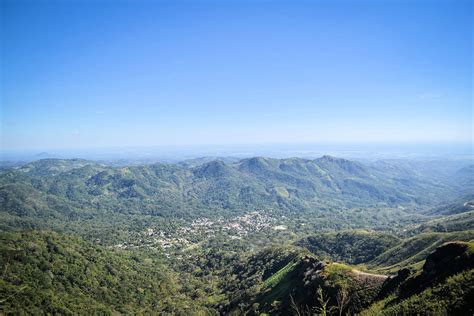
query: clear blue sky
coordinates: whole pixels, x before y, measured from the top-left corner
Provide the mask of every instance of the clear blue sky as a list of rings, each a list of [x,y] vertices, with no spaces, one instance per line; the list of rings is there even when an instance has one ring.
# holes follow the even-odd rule
[[[316,142],[467,142],[472,141],[473,7],[470,1],[280,1],[40,1],[3,1],[1,5],[2,24],[1,35],[1,134],[3,150],[185,144],[222,144]]]

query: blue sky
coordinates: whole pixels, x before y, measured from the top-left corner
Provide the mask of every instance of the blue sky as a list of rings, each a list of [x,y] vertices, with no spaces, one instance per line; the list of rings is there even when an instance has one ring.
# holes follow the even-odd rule
[[[472,141],[472,44],[473,38],[472,5],[469,1],[155,1],[2,1],[1,56],[1,134],[3,150],[165,145],[288,143],[308,142],[467,143]]]

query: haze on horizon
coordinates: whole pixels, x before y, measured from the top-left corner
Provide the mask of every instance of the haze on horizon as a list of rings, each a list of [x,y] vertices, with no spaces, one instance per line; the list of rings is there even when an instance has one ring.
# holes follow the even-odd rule
[[[472,86],[472,1],[363,1],[355,3],[350,1],[279,1],[275,2],[257,1],[132,1],[111,2],[99,1],[8,1],[1,2],[1,146],[2,150],[42,150],[51,148],[70,149],[133,146],[286,143],[418,143],[472,144],[473,135]]]

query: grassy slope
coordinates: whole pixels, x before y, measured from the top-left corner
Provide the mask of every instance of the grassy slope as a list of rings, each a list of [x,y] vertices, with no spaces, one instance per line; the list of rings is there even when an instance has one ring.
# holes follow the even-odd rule
[[[453,242],[445,244],[439,248],[427,258],[427,262],[420,271],[413,274],[400,284],[398,289],[375,303],[361,313],[361,315],[401,315],[412,314],[445,315],[472,315],[474,311],[474,275],[473,263],[474,249],[474,243]]]
[[[374,275],[360,272],[347,265],[338,263],[330,263],[323,266],[313,255],[305,254],[307,255],[297,256],[280,269],[275,272],[262,282],[261,291],[252,301],[259,306],[259,311],[277,315],[285,315],[294,312],[295,305],[302,310],[306,308],[311,309],[315,307],[316,301],[316,294],[318,287],[322,287],[326,296],[331,299],[329,304],[333,306],[337,304],[335,298],[341,289],[345,289],[351,298],[350,308],[354,311],[360,310],[368,306],[377,294],[386,277],[378,275]]]
[[[446,232],[468,230],[474,230],[474,211],[470,211],[462,213],[453,215],[445,216],[431,220],[420,225],[415,228],[409,230],[407,233],[412,235],[417,234],[424,232]]]
[[[446,242],[458,240],[459,241],[470,241],[474,239],[474,231],[470,230],[471,231],[464,231],[445,233],[424,233],[407,239],[398,245],[386,251],[378,256],[367,264],[369,268],[387,273],[392,272],[404,267],[419,264],[433,251],[444,243]]]
[[[373,259],[378,255],[400,243],[400,239],[392,235],[370,231],[362,230],[353,230],[334,233],[324,233],[311,236],[296,242],[297,245],[306,248],[319,257],[335,261],[340,261],[351,264],[358,264],[367,262]]]

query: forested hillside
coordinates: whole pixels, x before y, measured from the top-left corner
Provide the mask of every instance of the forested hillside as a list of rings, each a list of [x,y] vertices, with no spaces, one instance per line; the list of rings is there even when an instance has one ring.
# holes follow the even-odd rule
[[[228,163],[218,160],[196,164],[160,164],[124,167],[111,167],[84,160],[68,160],[46,159],[33,162],[6,172],[0,176],[0,202],[2,217],[2,227],[6,230],[18,227],[31,228],[51,228],[93,235],[96,228],[101,227],[106,230],[119,226],[130,227],[144,222],[159,222],[163,219],[192,219],[218,215],[226,217],[239,215],[259,209],[272,209],[285,216],[291,214],[295,216],[311,214],[321,228],[330,221],[334,228],[353,228],[361,214],[355,214],[356,206],[372,212],[360,222],[366,223],[388,211],[384,218],[377,218],[373,224],[383,225],[395,217],[403,219],[405,225],[417,218],[411,211],[425,205],[436,205],[456,196],[456,190],[447,184],[413,173],[401,166],[396,173],[389,167],[384,174],[382,169],[343,159],[325,156],[316,160],[253,158]],[[340,210],[347,210],[340,216]]]
[[[428,169],[415,172],[416,165],[394,162],[363,163],[327,156],[312,160],[295,158],[289,159],[252,158],[244,159],[199,159],[173,164],[111,166],[91,161],[47,159],[25,164],[5,167],[0,176],[1,259],[0,308],[1,313],[102,314],[164,313],[182,315],[225,314],[271,315],[343,314],[388,315],[427,310],[442,313],[472,313],[472,242],[474,238],[472,195],[461,192],[453,182],[463,169],[446,169],[439,175],[430,177]],[[457,294],[445,297],[446,290]]]
[[[178,264],[171,268],[166,261],[152,253],[105,249],[77,239],[54,233],[36,232],[2,233],[1,263],[3,270],[0,286],[2,310],[8,313],[41,313],[82,314],[99,313],[104,314],[155,313],[163,312],[183,315],[206,314],[260,315],[266,313],[279,315],[294,314],[320,313],[324,310],[330,314],[361,313],[365,315],[385,314],[390,315],[415,311],[422,312],[468,314],[473,311],[472,298],[474,294],[473,263],[474,243],[448,243],[427,254],[425,263],[421,267],[403,268],[394,273],[384,274],[362,271],[356,267],[321,259],[300,248],[276,246],[245,254],[238,254],[211,248],[185,263],[176,257]]]
[[[0,234],[2,274],[0,292],[3,312],[16,313],[41,314],[45,313],[56,314],[109,314],[118,313],[122,314],[143,313],[177,313],[181,314],[203,312],[208,310],[199,304],[207,299],[187,291],[183,286],[183,280],[153,254],[130,252],[118,252],[99,247],[70,236],[49,232],[25,231],[21,233],[4,233]]]

